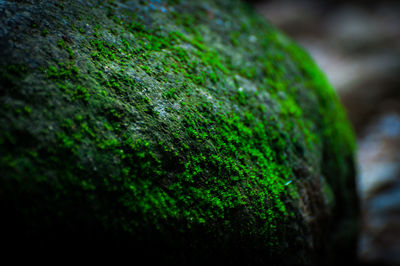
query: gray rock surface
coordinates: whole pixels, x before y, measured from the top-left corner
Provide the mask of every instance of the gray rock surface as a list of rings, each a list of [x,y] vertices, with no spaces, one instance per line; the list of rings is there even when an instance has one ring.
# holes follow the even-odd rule
[[[9,249],[70,252],[91,250],[100,255],[116,252],[150,264],[185,265],[295,265],[335,264],[354,257],[358,228],[358,202],[355,188],[354,157],[354,135],[339,100],[323,74],[304,50],[239,1],[158,1],[49,1],[0,1],[0,190],[1,234]]]

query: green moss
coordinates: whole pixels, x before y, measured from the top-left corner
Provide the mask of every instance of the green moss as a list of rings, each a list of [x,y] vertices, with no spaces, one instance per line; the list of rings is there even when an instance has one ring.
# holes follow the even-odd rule
[[[1,184],[9,186],[5,197],[12,197],[20,210],[32,210],[20,215],[31,221],[31,228],[42,230],[55,219],[67,232],[69,224],[80,224],[76,217],[106,234],[142,240],[148,235],[166,243],[174,249],[203,250],[208,245],[223,253],[237,243],[251,249],[249,261],[273,261],[292,252],[295,259],[303,262],[305,253],[312,253],[296,235],[309,239],[313,236],[300,211],[302,188],[316,177],[326,178],[338,202],[346,202],[347,195],[340,194],[350,176],[354,139],[343,110],[331,87],[306,53],[237,1],[209,1],[206,7],[190,1],[170,1],[153,9],[147,1],[135,1],[133,13],[128,2],[120,5],[113,1],[90,1],[92,8],[72,2],[67,4],[82,21],[65,17],[72,26],[67,27],[69,40],[60,39],[48,49],[60,58],[47,57],[30,70],[12,65],[1,68],[0,83],[16,89],[6,97],[0,94],[3,112],[0,118],[1,172],[5,174]],[[20,202],[9,192],[25,183],[21,193],[27,197],[37,197],[37,206],[33,209],[30,202]],[[41,217],[43,211],[51,213],[44,223]],[[48,30],[55,34],[62,30],[55,27]],[[45,187],[49,193],[44,197],[40,191]],[[191,245],[185,245],[186,238],[192,240]],[[28,40],[26,46],[38,45]],[[32,119],[37,119],[37,125],[31,125]],[[55,3],[53,8],[62,13]],[[84,16],[90,9],[91,17]],[[41,37],[40,42],[51,42]],[[81,216],[73,214],[76,208]]]
[[[66,63],[60,62],[56,65],[52,65],[50,66],[45,70],[46,76],[48,79],[59,80],[72,80],[76,79],[76,78],[79,73],[79,69],[71,62]]]
[[[42,35],[42,36],[46,37],[47,36],[49,32],[48,29],[43,29],[41,33]]]

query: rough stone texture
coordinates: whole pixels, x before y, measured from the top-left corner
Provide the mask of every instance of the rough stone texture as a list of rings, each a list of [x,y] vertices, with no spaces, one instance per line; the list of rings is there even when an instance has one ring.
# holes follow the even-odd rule
[[[354,137],[338,98],[308,54],[238,1],[31,1],[0,1],[0,173],[1,230],[10,247],[27,248],[58,248],[125,250],[136,259],[143,257],[149,262],[156,260],[169,265],[211,263],[252,265],[269,264],[330,264],[353,258],[356,244],[358,207],[354,183]]]

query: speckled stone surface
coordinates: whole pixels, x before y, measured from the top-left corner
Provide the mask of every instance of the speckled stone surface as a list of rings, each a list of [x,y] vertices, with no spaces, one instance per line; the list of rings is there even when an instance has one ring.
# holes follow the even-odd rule
[[[354,255],[357,232],[358,203],[355,190],[353,161],[354,141],[353,133],[335,93],[307,53],[239,1],[0,1],[0,154],[2,227],[11,247],[59,247],[126,249],[135,257],[141,256],[167,264],[201,264],[211,263],[254,265],[337,263]]]

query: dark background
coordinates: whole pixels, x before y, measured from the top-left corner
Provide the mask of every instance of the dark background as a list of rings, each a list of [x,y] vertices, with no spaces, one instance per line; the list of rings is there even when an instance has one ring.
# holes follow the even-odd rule
[[[357,156],[358,168],[357,184],[362,210],[362,232],[359,242],[359,258],[361,264],[400,265],[400,1],[346,1],[332,0],[328,1],[308,0],[265,0],[263,1],[248,1],[261,14],[306,49],[324,71],[338,94],[347,111],[356,133],[358,144]]]

